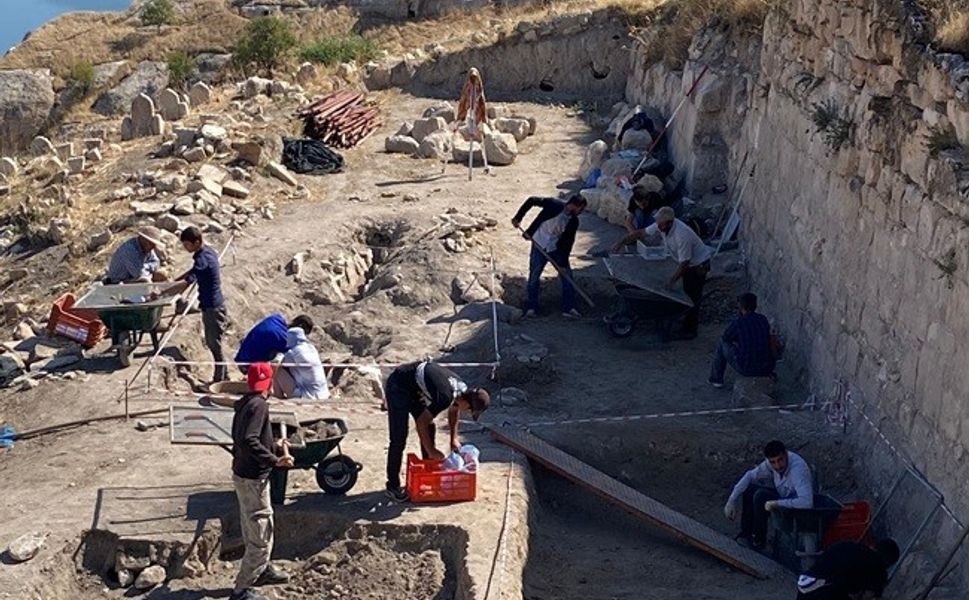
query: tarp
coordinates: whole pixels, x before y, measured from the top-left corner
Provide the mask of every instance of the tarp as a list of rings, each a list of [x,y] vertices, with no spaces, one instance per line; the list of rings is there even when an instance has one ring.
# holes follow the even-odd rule
[[[342,172],[344,165],[343,157],[332,150],[321,141],[309,139],[284,139],[283,156],[283,163],[289,169],[299,174],[319,175]]]

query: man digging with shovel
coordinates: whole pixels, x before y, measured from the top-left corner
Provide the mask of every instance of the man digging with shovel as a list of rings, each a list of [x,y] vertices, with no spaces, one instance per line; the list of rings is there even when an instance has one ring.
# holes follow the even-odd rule
[[[566,202],[551,198],[530,197],[521,206],[511,222],[519,230],[522,219],[531,208],[540,207],[540,213],[523,233],[523,237],[532,242],[531,247],[527,292],[528,296],[525,313],[525,318],[537,316],[542,271],[551,261],[560,275],[562,290],[561,311],[564,318],[578,318],[582,316],[575,307],[575,298],[576,288],[573,282],[569,260],[579,223],[578,217],[584,210],[587,204],[586,199],[579,195],[574,195]]]

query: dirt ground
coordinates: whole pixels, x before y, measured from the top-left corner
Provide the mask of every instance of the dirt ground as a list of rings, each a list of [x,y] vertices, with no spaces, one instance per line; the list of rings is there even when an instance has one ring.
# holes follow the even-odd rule
[[[275,220],[261,222],[234,241],[224,264],[224,284],[234,325],[231,348],[249,326],[271,311],[307,312],[321,325],[312,337],[327,357],[394,362],[432,354],[446,360],[490,361],[493,357],[490,311],[486,305],[452,305],[452,279],[462,273],[485,272],[493,253],[504,300],[514,305],[522,301],[528,246],[507,222],[527,195],[557,195],[568,187],[586,144],[596,138],[582,119],[565,107],[524,104],[515,108],[538,119],[538,134],[522,143],[518,161],[488,177],[479,169],[470,183],[463,168],[451,164],[442,177],[440,163],[381,153],[383,140],[403,119],[415,117],[433,101],[388,93],[383,104],[391,111],[383,131],[349,154],[346,173],[301,181],[309,188],[309,199],[282,205]],[[192,531],[191,512],[180,503],[206,485],[222,494],[215,504],[231,503],[228,460],[218,448],[170,446],[166,427],[139,433],[131,421],[88,426],[20,443],[0,458],[0,475],[5,483],[0,512],[7,538],[42,529],[52,534],[40,556],[25,564],[0,567],[0,597],[63,597],[77,593],[79,583],[64,580],[64,565],[83,529],[110,528],[127,537],[182,536]],[[557,316],[557,284],[545,284],[542,318],[519,321],[503,307],[498,331],[503,354],[500,386],[516,386],[529,394],[526,403],[492,408],[485,420],[496,423],[721,407],[729,404],[730,393],[705,384],[710,354],[740,280],[715,272],[709,287],[713,292],[698,339],[662,344],[645,329],[622,341],[611,338],[600,321],[611,299],[601,266],[577,258],[573,264],[578,280],[598,304],[578,322]],[[789,593],[790,581],[757,582],[630,519],[566,483],[539,471],[531,521],[522,512],[512,513],[509,563],[524,571],[525,598],[639,598],[644,585],[654,586],[649,598],[776,598]],[[536,429],[536,433],[669,505],[724,532],[732,531],[719,512],[732,480],[755,460],[765,439],[803,430],[805,423],[773,414],[751,419],[716,420]],[[300,418],[323,414],[347,418],[352,430],[342,449],[365,466],[357,487],[344,499],[320,495],[310,471],[291,474],[289,504],[278,516],[279,523],[306,511],[398,525],[449,523],[468,532],[466,564],[475,597],[483,598],[501,532],[508,485],[523,506],[529,501],[520,476],[509,476],[511,454],[476,432],[465,436],[482,447],[484,459],[476,504],[435,507],[389,506],[381,497],[385,422],[366,386],[352,386],[322,408],[299,408]],[[359,233],[388,223],[396,226],[405,262],[392,264],[399,280],[349,303],[314,306],[284,267],[296,252],[375,240]],[[90,376],[0,396],[5,418],[20,430],[121,411],[118,397],[134,369],[118,370],[112,356],[88,358],[79,368]],[[420,236],[449,210],[498,223],[470,234],[467,252],[449,254],[440,238]],[[154,598],[205,598],[222,596],[236,569],[226,562],[210,578],[179,580],[148,594]],[[618,230],[592,215],[584,215],[575,254],[580,256],[611,242]],[[157,372],[150,391],[140,379],[130,397],[134,411],[194,400],[160,391]],[[205,361],[199,319],[190,315],[172,340],[182,354]],[[439,578],[441,562],[433,549],[409,553],[397,569],[423,569]],[[524,336],[548,350],[541,362],[518,369],[514,350]],[[379,571],[395,550],[379,543],[349,567]],[[300,574],[287,594],[275,589],[276,597],[320,597],[304,590],[320,579],[351,586],[313,572]],[[408,584],[391,576],[388,585],[331,597],[388,597],[386,589]],[[120,597],[123,592],[87,579],[84,597]],[[470,381],[486,383],[488,369],[461,370]],[[529,551],[513,540],[530,532]],[[181,489],[171,495],[147,493],[154,488]],[[324,548],[290,555],[303,561]],[[438,588],[406,597],[436,597]],[[157,498],[179,498],[169,508]],[[346,548],[338,536],[333,549]]]

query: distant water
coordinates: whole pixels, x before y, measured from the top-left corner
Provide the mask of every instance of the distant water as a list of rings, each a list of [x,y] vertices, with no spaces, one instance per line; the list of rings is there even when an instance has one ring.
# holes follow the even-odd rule
[[[51,19],[64,13],[75,11],[109,11],[124,10],[131,4],[131,0],[0,0],[0,55],[19,43],[25,35]]]

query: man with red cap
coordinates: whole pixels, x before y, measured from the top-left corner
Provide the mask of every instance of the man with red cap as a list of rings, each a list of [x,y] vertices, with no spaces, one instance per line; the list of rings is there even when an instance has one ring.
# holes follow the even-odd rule
[[[269,409],[266,399],[272,386],[273,370],[269,363],[261,362],[250,365],[247,372],[247,380],[250,393],[235,402],[232,428],[233,448],[233,481],[240,509],[240,521],[245,548],[245,552],[230,600],[266,600],[263,596],[250,589],[255,586],[285,583],[289,579],[289,575],[270,564],[273,541],[273,512],[270,499],[269,476],[274,467],[289,468],[293,466],[293,458],[286,453],[277,457],[269,420]],[[285,449],[286,440],[281,440],[279,447]]]

